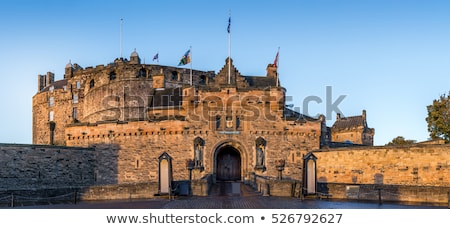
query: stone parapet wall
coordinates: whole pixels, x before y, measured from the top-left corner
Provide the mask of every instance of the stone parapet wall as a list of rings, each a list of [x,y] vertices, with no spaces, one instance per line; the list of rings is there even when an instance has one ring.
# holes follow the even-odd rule
[[[450,144],[440,145],[426,145],[417,144],[408,146],[398,147],[383,146],[377,147],[355,147],[332,149],[326,149],[312,152],[317,158],[317,178],[319,182],[330,183],[363,184],[394,185],[447,187],[450,186]]]
[[[386,202],[412,202],[426,204],[440,204],[445,205],[449,203],[450,194],[450,187],[415,186],[401,185],[384,185],[362,184],[329,183],[318,183],[318,192],[330,194],[330,198],[360,201],[381,201],[381,203]]]

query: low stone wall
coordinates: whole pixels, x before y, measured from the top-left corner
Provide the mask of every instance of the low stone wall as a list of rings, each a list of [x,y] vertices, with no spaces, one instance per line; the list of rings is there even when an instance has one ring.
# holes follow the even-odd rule
[[[192,180],[191,187],[192,191],[192,195],[197,196],[208,196],[212,185],[213,183],[213,176],[210,174],[206,174],[202,179],[196,180]]]
[[[300,197],[301,193],[301,181],[289,179],[278,180],[270,177],[266,177],[260,176],[253,174],[249,175],[253,178],[246,182],[259,192],[260,192],[265,196],[270,196],[293,197]]]
[[[348,147],[332,149],[324,149],[312,152],[317,158],[317,176],[318,182],[331,183],[375,184],[386,185],[419,186],[450,187],[450,144],[440,145],[430,145],[414,144],[405,146],[388,146],[366,147]]]
[[[79,200],[107,200],[130,199],[142,199],[153,198],[158,192],[158,183],[154,182],[150,182],[146,183],[140,183],[124,184],[114,185],[94,186],[81,189],[78,192],[78,196]]]
[[[411,202],[427,204],[440,204],[444,205],[449,204],[450,187],[417,186],[397,185],[385,185],[363,184],[329,183],[325,183],[319,182],[317,186],[318,188],[318,192],[323,193],[331,194],[330,198],[340,199],[372,201],[393,202]]]

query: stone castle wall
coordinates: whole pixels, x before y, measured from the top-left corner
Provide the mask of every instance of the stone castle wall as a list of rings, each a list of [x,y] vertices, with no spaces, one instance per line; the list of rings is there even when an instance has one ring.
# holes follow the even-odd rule
[[[58,147],[33,145],[0,144],[0,190],[26,190],[45,189],[75,187],[81,186],[92,185],[96,184],[96,169],[97,159],[96,151],[92,148],[64,147]]]
[[[274,160],[281,159],[286,159],[285,177],[290,177],[296,179],[302,179],[302,156],[310,150],[319,148],[319,135],[314,135],[314,131],[317,125],[304,126],[300,129],[287,131],[266,131],[256,130],[237,133],[230,133],[215,131],[188,123],[183,121],[168,120],[155,123],[145,121],[122,123],[106,123],[89,126],[76,126],[68,127],[67,131],[73,135],[66,141],[69,146],[93,146],[104,143],[119,146],[117,161],[118,183],[157,181],[158,177],[158,157],[165,152],[172,157],[173,176],[174,180],[188,180],[188,171],[186,167],[186,160],[194,158],[194,139],[201,138],[205,141],[204,154],[204,171],[194,170],[193,179],[199,179],[207,174],[213,174],[215,170],[216,151],[220,146],[229,144],[239,150],[241,155],[241,174],[243,179],[247,179],[247,175],[252,172],[265,176],[277,177]],[[256,146],[254,141],[258,138],[263,138],[267,141],[266,152],[266,171],[255,170],[256,161]],[[86,131],[86,135],[79,134]]]
[[[202,136],[207,143],[212,142],[216,144],[206,144],[205,172],[194,171],[193,178],[198,181],[214,167],[212,146],[228,141],[219,136],[210,132],[184,131],[179,133],[171,132],[171,130],[150,132],[131,132],[133,125],[113,124],[131,128],[123,135],[107,136],[103,138],[111,138],[111,142],[106,144],[91,144],[91,147],[71,147],[32,145],[0,144],[0,192],[16,191],[45,190],[78,190],[83,199],[96,199],[106,196],[113,198],[143,197],[148,198],[157,193],[158,161],[157,157],[163,151],[174,157],[173,161],[174,181],[181,181],[189,179],[184,159],[193,158],[193,148],[182,143],[193,141],[194,137]],[[364,147],[314,151],[317,161],[318,191],[331,193],[333,198],[365,200],[377,200],[380,191],[383,201],[408,201],[446,203],[446,195],[450,190],[450,182],[448,174],[450,155],[450,145],[414,145],[406,147]],[[302,159],[295,157],[297,151],[293,145],[289,146],[289,140],[299,141],[299,136],[279,135],[273,133],[264,135],[270,145],[274,142],[274,147],[268,148],[268,160],[273,164],[272,160],[284,154],[294,155],[294,160],[288,159],[282,177],[287,178],[301,175]],[[245,153],[243,163],[253,164],[255,155],[251,153],[254,139],[247,139],[236,136],[228,136]],[[276,170],[269,165],[264,173],[255,172],[252,167],[248,165],[246,178],[251,183],[255,177],[276,176]],[[163,146],[169,141],[177,141],[181,143],[180,147],[168,148]],[[280,137],[288,139],[284,142],[285,148],[275,143],[280,141]],[[162,143],[158,146],[151,143],[151,139]],[[108,129],[109,124],[96,129]],[[270,190],[271,194],[276,196],[276,190]],[[124,144],[124,142],[134,142],[134,144]],[[82,142],[81,138],[72,140]]]
[[[319,182],[334,183],[357,184],[403,185],[437,186],[446,187],[450,187],[450,145],[427,145],[415,144],[408,146],[361,147],[321,150],[312,153],[317,157],[317,178]]]
[[[50,111],[54,112],[53,121],[55,127],[53,139],[53,145],[65,145],[64,129],[66,125],[81,122],[87,122],[94,123],[99,121],[118,120],[145,120],[150,93],[153,88],[153,76],[163,75],[165,88],[174,88],[189,84],[190,78],[188,69],[135,63],[117,59],[114,63],[92,67],[83,68],[76,64],[66,66],[64,80],[60,80],[41,89],[33,98],[33,144],[50,144],[49,115]],[[215,73],[193,70],[193,81],[197,84],[202,84],[201,80],[205,81]],[[74,109],[76,109],[76,117],[74,117]],[[55,102],[50,106],[50,100]],[[50,89],[51,85],[55,88]]]

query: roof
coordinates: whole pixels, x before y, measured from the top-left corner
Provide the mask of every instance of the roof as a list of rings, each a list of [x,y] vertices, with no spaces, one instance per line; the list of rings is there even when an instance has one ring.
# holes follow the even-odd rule
[[[332,129],[350,129],[360,127],[366,127],[366,121],[364,116],[360,115],[360,116],[345,117],[341,117],[336,120],[332,127]]]
[[[269,77],[253,76],[244,76],[246,80],[249,84],[249,86],[254,87],[261,87],[276,86],[276,78]]]
[[[44,88],[39,92],[42,92],[49,91],[49,89],[52,85],[54,89],[61,89],[65,86],[67,85],[67,79],[63,79],[61,80],[55,81],[55,82],[48,86]]]
[[[286,120],[302,122],[307,121],[315,121],[320,120],[300,113],[296,111],[292,110],[288,108],[285,108],[284,111],[284,117]]]

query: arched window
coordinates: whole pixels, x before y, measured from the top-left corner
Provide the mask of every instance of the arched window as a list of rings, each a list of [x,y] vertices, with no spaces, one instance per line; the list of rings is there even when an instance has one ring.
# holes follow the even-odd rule
[[[94,79],[91,79],[89,85],[90,89],[91,89],[95,86],[95,82]]]

